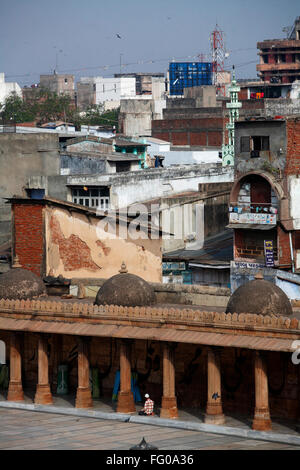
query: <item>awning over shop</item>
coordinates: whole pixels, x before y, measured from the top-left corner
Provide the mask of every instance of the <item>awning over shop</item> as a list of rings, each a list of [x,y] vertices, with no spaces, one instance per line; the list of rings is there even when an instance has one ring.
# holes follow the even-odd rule
[[[242,229],[261,230],[270,230],[276,227],[276,225],[272,224],[249,224],[235,223],[231,223],[226,226],[226,228],[235,229]]]

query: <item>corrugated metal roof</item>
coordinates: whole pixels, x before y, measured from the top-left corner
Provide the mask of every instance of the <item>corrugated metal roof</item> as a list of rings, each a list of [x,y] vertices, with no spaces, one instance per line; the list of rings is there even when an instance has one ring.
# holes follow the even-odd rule
[[[78,323],[73,323],[49,321],[23,320],[19,320],[5,317],[0,317],[0,330],[7,330],[61,334],[104,337],[124,338],[163,341],[198,344],[217,346],[276,351],[282,351],[291,352],[295,350],[292,347],[293,339],[262,337],[238,334],[215,333],[166,328],[152,328],[131,326]]]
[[[183,260],[196,263],[222,265],[226,263],[229,268],[230,262],[233,258],[233,231],[226,230],[226,231],[220,233],[204,240],[204,244],[202,249],[194,250],[178,250],[173,252],[165,253],[163,256],[163,261]]]

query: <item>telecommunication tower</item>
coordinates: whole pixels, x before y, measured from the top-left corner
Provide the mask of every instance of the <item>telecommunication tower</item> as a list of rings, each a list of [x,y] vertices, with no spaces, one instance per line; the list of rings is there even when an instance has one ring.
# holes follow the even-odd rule
[[[225,96],[225,78],[224,61],[226,57],[225,46],[224,33],[220,29],[217,23],[214,31],[210,34],[211,47],[211,51],[213,67],[213,83],[217,89],[217,94],[221,96]]]

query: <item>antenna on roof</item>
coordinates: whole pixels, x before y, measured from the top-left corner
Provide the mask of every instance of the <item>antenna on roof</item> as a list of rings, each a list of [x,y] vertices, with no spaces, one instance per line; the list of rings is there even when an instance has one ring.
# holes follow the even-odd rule
[[[293,29],[293,26],[285,26],[287,27],[283,27],[282,30],[282,31],[286,33],[287,37],[286,36],[287,40],[289,38],[291,33]]]

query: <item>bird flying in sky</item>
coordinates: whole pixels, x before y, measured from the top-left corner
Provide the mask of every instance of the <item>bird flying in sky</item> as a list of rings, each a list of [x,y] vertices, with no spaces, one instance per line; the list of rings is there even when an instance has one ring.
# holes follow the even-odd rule
[[[117,38],[121,39],[121,36],[118,34],[116,34]]]

